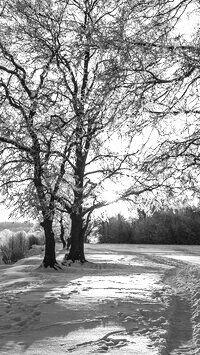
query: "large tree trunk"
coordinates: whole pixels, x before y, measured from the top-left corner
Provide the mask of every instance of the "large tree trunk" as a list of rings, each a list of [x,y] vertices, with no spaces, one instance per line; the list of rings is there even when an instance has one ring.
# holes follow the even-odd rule
[[[56,260],[55,247],[55,239],[53,230],[52,225],[52,220],[47,218],[46,219],[45,218],[41,224],[41,225],[44,229],[45,237],[45,253],[44,258],[42,264],[42,266],[46,268],[48,267],[53,268],[57,270],[57,269],[61,268],[57,262]]]
[[[76,132],[76,146],[75,150],[76,158],[74,172],[75,179],[74,196],[74,203],[72,207],[72,211],[70,215],[71,221],[71,236],[70,234],[71,244],[69,254],[66,254],[63,261],[63,264],[68,264],[68,265],[72,262],[78,261],[82,263],[86,261],[84,253],[84,237],[85,231],[83,227],[83,218],[82,214],[84,195],[83,197],[84,185],[84,175],[86,160],[88,152],[90,141],[87,137],[85,144],[83,139],[84,133],[84,104],[85,88],[87,84],[87,65],[85,62],[85,67],[86,73],[84,76],[83,83],[81,91],[81,102],[79,99],[79,104],[77,107],[77,101],[74,105],[74,111],[77,117]]]
[[[78,261],[82,263],[86,261],[84,253],[84,237],[83,220],[81,214],[79,214],[75,212],[74,211],[71,215],[71,244],[69,254],[66,254],[62,263],[63,265],[67,264],[68,265],[70,260],[71,261],[73,262]]]

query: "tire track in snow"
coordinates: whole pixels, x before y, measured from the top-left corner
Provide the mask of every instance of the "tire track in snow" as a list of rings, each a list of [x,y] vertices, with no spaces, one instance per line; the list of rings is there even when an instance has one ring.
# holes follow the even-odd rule
[[[167,285],[170,287],[166,295],[168,300],[165,315],[167,323],[160,327],[166,329],[166,334],[163,333],[163,341],[161,347],[158,345],[161,355],[200,355],[199,341],[200,335],[197,328],[195,316],[199,316],[198,304],[197,300],[199,293],[196,289],[200,279],[200,273],[194,272],[193,267],[188,267],[187,263],[181,261],[179,262],[170,259],[166,260],[162,257],[156,258],[155,261],[165,263],[172,266],[172,268],[166,271],[164,276],[162,279],[163,284]],[[157,344],[159,345],[159,341],[157,338]]]
[[[169,322],[168,335],[166,345],[166,354],[175,355],[181,355],[188,354],[186,355],[192,354],[195,347],[193,341],[193,333],[191,317],[192,317],[191,308],[189,303],[185,297],[181,295],[172,295],[172,309],[171,316]]]

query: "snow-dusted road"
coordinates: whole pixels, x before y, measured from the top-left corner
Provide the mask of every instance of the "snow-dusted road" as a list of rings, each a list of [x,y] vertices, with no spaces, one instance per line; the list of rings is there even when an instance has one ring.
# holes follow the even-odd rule
[[[22,260],[11,266],[1,266],[0,295],[0,355],[39,355],[68,354],[77,355],[107,353],[105,354],[164,355],[189,355],[200,354],[200,284],[200,246],[176,246],[116,245],[106,244],[104,245],[86,245],[87,260],[91,261],[83,266],[77,265],[66,268],[61,272],[42,271],[37,269],[42,256],[33,257]],[[63,252],[58,250],[58,260],[62,260]]]

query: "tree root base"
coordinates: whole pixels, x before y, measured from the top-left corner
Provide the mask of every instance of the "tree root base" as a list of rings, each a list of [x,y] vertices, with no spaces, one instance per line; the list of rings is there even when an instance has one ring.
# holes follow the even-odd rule
[[[73,265],[78,265],[76,264],[80,265],[84,265],[83,264],[88,262],[87,260],[83,260],[82,262],[82,260],[78,260],[64,259],[61,263],[62,266],[66,266],[69,267]]]
[[[48,270],[46,269],[51,270],[53,270],[58,271],[63,270],[61,265],[56,261],[55,262],[48,265],[45,265],[47,264],[43,261],[41,265],[40,264],[39,269]]]

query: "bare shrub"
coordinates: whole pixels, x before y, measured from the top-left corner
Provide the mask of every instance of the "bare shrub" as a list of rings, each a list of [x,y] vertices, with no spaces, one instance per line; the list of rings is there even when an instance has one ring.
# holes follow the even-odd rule
[[[7,234],[6,238],[3,239],[3,243],[1,244],[0,245],[0,259],[1,259],[0,263],[2,262],[6,264],[9,264],[14,263],[23,258],[30,255],[28,251],[35,245],[36,245],[40,246],[44,244],[44,237],[43,233],[40,232],[32,233],[27,234],[25,231],[18,231],[17,233]]]
[[[5,245],[1,245],[0,249],[1,251],[2,257],[2,261],[6,264],[14,263],[21,259],[25,257],[28,249],[28,246],[25,232],[17,232],[17,233],[13,235],[10,237]]]

